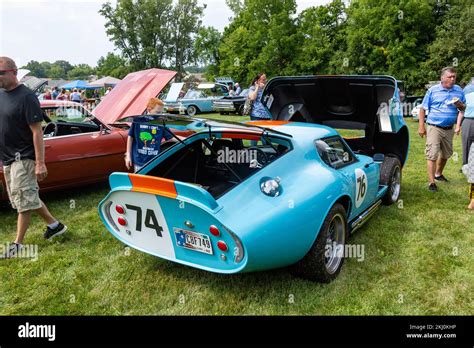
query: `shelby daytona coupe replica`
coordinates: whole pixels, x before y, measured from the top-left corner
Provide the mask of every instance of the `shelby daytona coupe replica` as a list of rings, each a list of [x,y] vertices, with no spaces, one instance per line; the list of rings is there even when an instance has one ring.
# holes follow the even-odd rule
[[[137,174],[115,173],[110,176],[111,193],[99,204],[99,213],[108,230],[118,239],[131,247],[161,258],[208,271],[226,274],[270,269],[291,265],[296,274],[312,280],[328,283],[340,273],[344,258],[344,249],[350,235],[365,223],[381,204],[390,205],[397,201],[400,195],[402,171],[408,152],[408,132],[399,107],[396,79],[384,76],[311,76],[276,78],[269,82],[262,98],[274,121],[241,123],[202,121],[202,130],[166,149],[151,161]],[[182,125],[186,118],[175,118]],[[197,124],[195,120],[188,119],[189,123]],[[340,134],[353,133],[345,138]]]

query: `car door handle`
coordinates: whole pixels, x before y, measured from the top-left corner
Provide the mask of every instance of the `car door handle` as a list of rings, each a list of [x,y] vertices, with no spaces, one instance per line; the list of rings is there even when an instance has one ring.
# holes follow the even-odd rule
[[[51,148],[51,145],[45,145],[45,147],[44,145],[45,149]]]

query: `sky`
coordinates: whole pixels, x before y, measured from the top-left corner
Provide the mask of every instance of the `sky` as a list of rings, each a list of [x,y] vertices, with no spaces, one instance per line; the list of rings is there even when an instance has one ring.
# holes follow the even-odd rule
[[[19,67],[24,65],[32,60],[53,62],[57,60],[65,60],[73,64],[85,63],[95,67],[100,57],[115,51],[114,45],[108,39],[104,29],[105,20],[98,12],[105,0],[0,0],[0,56],[8,56],[14,59]],[[222,32],[228,23],[232,13],[223,0],[198,0],[207,5],[202,23],[207,26],[212,26]],[[329,0],[297,0],[298,13],[309,7],[329,3]]]

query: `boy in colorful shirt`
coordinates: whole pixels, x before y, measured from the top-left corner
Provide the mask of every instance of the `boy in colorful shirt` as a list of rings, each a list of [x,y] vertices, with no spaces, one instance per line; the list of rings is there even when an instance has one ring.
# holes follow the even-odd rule
[[[168,140],[172,138],[172,135],[166,132],[163,127],[148,123],[151,119],[145,115],[141,117],[135,117],[128,134],[127,147],[127,151],[125,155],[125,163],[127,168],[129,169],[133,166],[136,173],[148,162],[159,154],[161,143],[163,139]],[[147,105],[147,113],[150,115],[162,114],[164,105],[162,101],[156,98],[152,98]]]

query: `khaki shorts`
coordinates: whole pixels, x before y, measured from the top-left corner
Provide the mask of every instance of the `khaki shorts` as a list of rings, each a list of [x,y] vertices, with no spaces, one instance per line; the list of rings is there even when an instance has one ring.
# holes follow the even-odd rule
[[[427,136],[425,154],[427,160],[436,161],[440,155],[442,159],[449,159],[453,154],[453,145],[454,129],[448,130],[443,129],[433,126],[427,125]]]
[[[13,162],[10,166],[3,166],[8,194],[13,208],[15,209],[20,213],[41,208],[42,204],[39,197],[39,189],[35,172],[35,161],[28,159]]]

